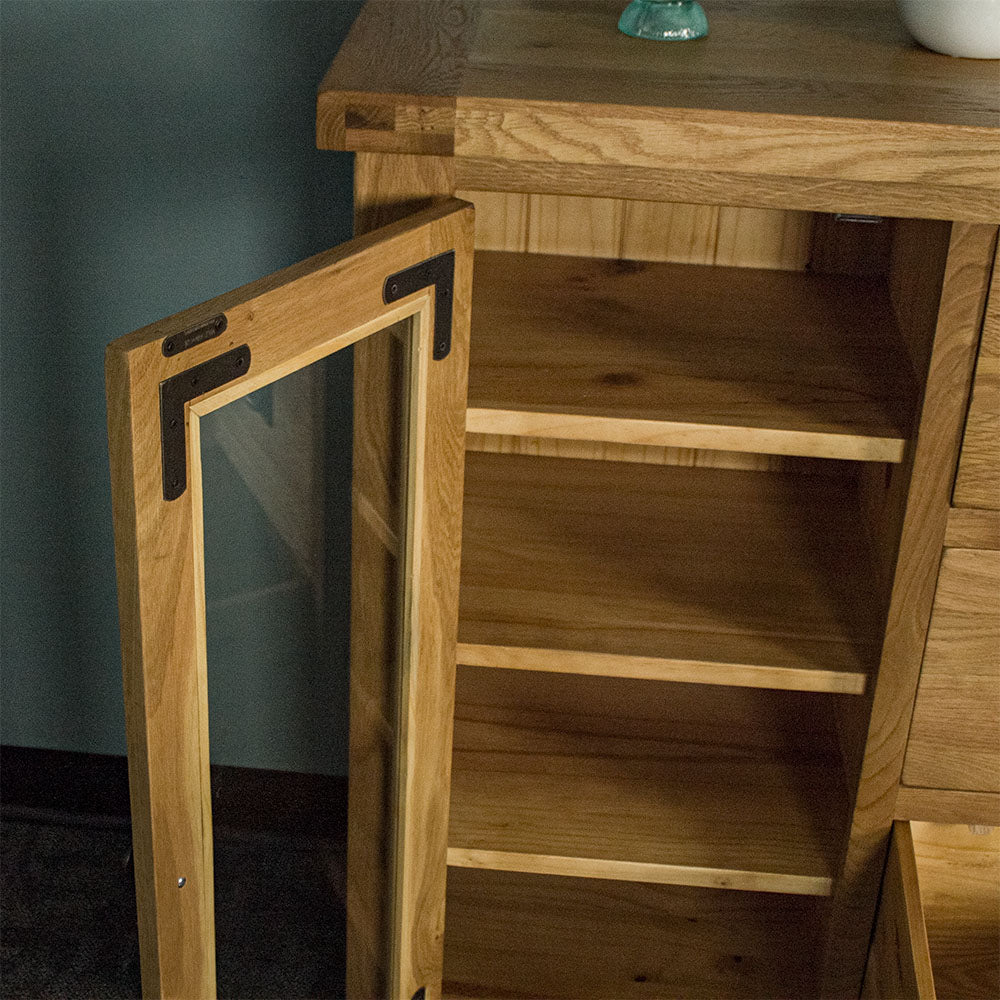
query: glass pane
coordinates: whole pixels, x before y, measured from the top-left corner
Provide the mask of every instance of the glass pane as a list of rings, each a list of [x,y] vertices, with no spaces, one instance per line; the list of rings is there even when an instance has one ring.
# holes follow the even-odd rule
[[[348,792],[379,804],[367,826],[371,838],[352,864],[366,884],[360,891],[372,930],[387,918],[392,829],[384,810],[393,800],[402,569],[399,555],[406,532],[406,474],[410,324],[408,320],[203,417],[201,424],[209,710],[215,840],[216,937],[219,997],[344,997],[346,899],[356,891],[348,888],[346,839]],[[350,767],[348,703],[361,706],[351,723],[375,750],[359,768]]]

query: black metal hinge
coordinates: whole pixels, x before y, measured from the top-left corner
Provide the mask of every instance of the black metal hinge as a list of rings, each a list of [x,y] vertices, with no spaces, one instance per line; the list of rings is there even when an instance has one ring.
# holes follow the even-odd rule
[[[389,276],[385,281],[383,289],[383,302],[389,304],[431,285],[435,287],[433,354],[434,360],[441,360],[449,354],[451,345],[452,319],[452,296],[454,280],[455,250],[450,250]]]
[[[251,354],[249,346],[245,344],[162,381],[159,386],[160,402],[163,499],[170,501],[179,498],[186,490],[186,455],[185,406],[188,402],[245,374],[250,368]]]
[[[165,338],[161,345],[163,355],[169,357],[219,336],[226,330],[228,321],[225,314],[220,314],[211,320],[179,333]]]

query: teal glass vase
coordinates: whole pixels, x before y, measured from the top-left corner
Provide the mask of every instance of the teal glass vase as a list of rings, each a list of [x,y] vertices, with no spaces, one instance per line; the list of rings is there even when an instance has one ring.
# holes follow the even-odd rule
[[[708,23],[705,13],[697,0],[633,0],[621,15],[618,26],[620,31],[633,37],[665,41],[683,41],[701,38],[708,34]]]

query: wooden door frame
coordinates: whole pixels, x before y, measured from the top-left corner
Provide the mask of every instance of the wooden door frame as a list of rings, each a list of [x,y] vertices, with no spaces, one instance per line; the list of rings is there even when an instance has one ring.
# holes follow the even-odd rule
[[[398,787],[405,806],[395,836],[396,897],[393,902],[393,934],[401,957],[390,976],[389,993],[407,1000],[422,986],[431,999],[440,992],[457,615],[469,316],[471,301],[473,209],[451,198],[413,216],[112,342],[106,353],[109,440],[143,995],[147,997],[215,997],[214,913],[199,429],[200,417],[407,317],[418,316],[414,368],[427,374],[416,395],[418,420],[429,414],[414,482],[413,573],[420,604],[409,638],[413,648],[401,703]],[[245,345],[250,361],[226,374],[233,377],[184,404],[186,487],[176,499],[166,500],[161,447],[160,388],[165,381]],[[454,249],[451,352],[441,361],[431,361],[436,293],[431,285],[387,305],[383,297],[386,277]]]

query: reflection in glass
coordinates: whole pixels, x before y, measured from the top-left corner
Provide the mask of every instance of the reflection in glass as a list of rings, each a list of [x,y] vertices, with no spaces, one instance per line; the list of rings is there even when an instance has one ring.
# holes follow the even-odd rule
[[[213,770],[217,965],[219,996],[343,997],[344,991],[346,903],[355,922],[383,934],[391,886],[391,843],[400,620],[401,546],[406,528],[405,471],[409,322],[377,334],[207,415],[201,421],[210,740],[212,764],[313,776],[253,775],[241,786],[241,772]],[[363,899],[348,902],[346,827],[348,773],[353,811],[369,809],[366,843],[352,846],[352,866],[370,869]],[[240,788],[306,791],[304,802],[240,801]],[[348,739],[348,699],[356,732]],[[372,745],[359,755],[358,741]]]

